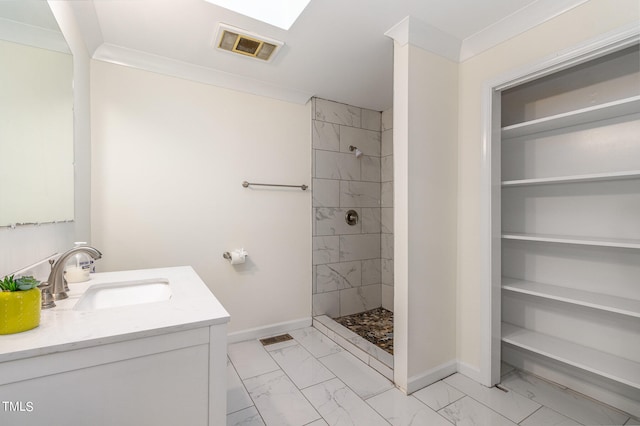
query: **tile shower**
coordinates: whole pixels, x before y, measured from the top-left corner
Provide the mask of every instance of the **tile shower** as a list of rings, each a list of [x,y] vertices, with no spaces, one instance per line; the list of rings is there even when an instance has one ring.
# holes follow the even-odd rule
[[[312,123],[313,183],[313,316],[325,315],[334,318],[361,312],[380,307],[393,311],[393,227],[392,110],[380,112],[320,99],[314,97]],[[349,210],[355,210],[359,217],[358,224],[351,226],[346,223],[345,216]],[[363,154],[357,159],[350,147],[357,147]]]

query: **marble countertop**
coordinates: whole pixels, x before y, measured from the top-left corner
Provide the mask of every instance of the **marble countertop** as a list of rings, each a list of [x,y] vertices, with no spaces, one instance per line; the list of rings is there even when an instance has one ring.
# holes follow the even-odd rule
[[[56,302],[56,307],[41,311],[40,325],[36,328],[25,332],[7,335],[0,335],[0,362],[9,361],[53,353],[152,336],[212,325],[227,323],[231,317],[201,279],[190,266],[98,273],[93,274],[88,282],[70,284],[69,298]],[[168,279],[172,294],[170,299],[166,301],[86,311],[74,310],[73,307],[88,288],[92,285],[158,278]]]

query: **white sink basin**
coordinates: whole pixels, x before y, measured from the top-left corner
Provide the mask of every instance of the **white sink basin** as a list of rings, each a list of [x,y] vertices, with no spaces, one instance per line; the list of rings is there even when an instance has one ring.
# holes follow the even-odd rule
[[[155,279],[149,279],[100,284],[89,287],[74,306],[73,310],[95,310],[134,305],[159,302],[170,300],[172,292],[168,280],[163,278],[157,278]]]

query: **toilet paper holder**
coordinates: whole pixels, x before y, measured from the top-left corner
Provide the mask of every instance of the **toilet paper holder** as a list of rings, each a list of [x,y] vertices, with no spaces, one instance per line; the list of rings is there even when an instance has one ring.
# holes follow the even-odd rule
[[[232,251],[243,257],[248,257],[248,252],[246,251],[243,248],[241,249],[234,250]],[[227,251],[226,251],[224,252],[223,253],[223,258],[231,262],[233,258],[231,252]]]

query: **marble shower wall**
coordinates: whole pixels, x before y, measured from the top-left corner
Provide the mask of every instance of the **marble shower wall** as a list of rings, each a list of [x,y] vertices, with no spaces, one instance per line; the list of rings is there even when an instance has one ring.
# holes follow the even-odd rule
[[[313,98],[313,129],[313,161],[313,315],[343,316],[382,306],[382,286],[383,280],[381,235],[382,219],[381,215],[382,175],[381,113],[321,99]],[[360,219],[357,225],[349,226],[345,220],[345,213],[351,209],[357,211]],[[349,150],[350,145],[356,146],[364,153],[359,159]]]

